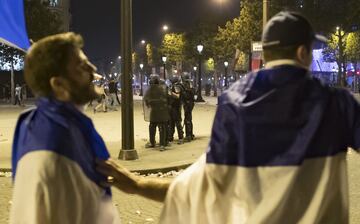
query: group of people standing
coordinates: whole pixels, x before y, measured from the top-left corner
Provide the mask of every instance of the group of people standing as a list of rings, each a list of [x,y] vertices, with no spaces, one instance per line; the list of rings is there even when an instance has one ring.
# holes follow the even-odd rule
[[[157,126],[159,130],[160,146],[160,151],[162,151],[174,141],[175,128],[178,135],[178,144],[183,144],[184,141],[188,142],[194,139],[192,119],[192,112],[194,105],[194,89],[192,86],[192,81],[188,75],[183,75],[182,77],[174,76],[171,80],[171,85],[167,86],[164,80],[160,79],[158,75],[151,75],[149,83],[149,88],[145,93],[143,99],[146,120],[150,122],[149,127],[149,142],[144,146],[147,148],[153,148],[157,145],[155,139]],[[184,126],[182,123],[182,107],[184,111]],[[183,129],[185,125],[185,138]]]

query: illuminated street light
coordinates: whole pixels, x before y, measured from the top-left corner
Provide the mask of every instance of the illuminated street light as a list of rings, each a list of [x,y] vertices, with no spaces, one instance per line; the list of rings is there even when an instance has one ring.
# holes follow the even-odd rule
[[[141,40],[141,44],[143,44],[143,45],[147,42],[145,40]]]
[[[200,55],[202,53],[204,46],[200,44],[198,45],[197,46],[197,50],[199,53]]]
[[[228,65],[229,65],[228,61],[226,61],[224,62],[225,70],[225,85],[226,89],[228,86],[228,82],[227,73]]]
[[[193,68],[194,71],[197,71],[197,67],[195,65]]]
[[[167,57],[166,56],[162,56],[163,67],[164,71],[164,80],[166,80],[166,65]]]
[[[166,56],[162,56],[162,60],[164,64],[165,62],[166,64],[167,58]]]
[[[204,46],[200,44],[198,45],[196,46],[198,47],[196,47],[199,54],[199,62],[198,69],[199,67],[198,78],[198,82],[197,97],[196,102],[205,102],[202,97],[201,92],[201,86],[202,88],[201,81],[202,81],[201,74],[201,54],[204,48]]]
[[[166,25],[163,26],[163,31],[166,31],[170,28]]]
[[[139,96],[143,96],[143,76],[142,72],[144,65],[143,63],[140,63],[139,66],[141,70],[140,73],[140,92]]]

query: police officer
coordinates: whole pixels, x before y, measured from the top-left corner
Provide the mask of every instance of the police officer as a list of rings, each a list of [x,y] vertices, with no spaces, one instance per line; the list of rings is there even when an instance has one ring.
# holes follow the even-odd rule
[[[159,76],[155,75],[151,75],[149,84],[150,85],[143,98],[145,106],[150,109],[150,113],[149,136],[149,143],[146,144],[146,148],[155,148],[155,143],[156,127],[158,127],[160,136],[160,151],[163,151],[167,145],[167,126],[169,119],[169,114],[168,107],[166,86],[160,84]]]
[[[170,111],[169,132],[168,139],[171,143],[174,139],[175,127],[175,125],[177,130],[178,136],[178,140],[179,138],[178,144],[183,144],[183,136],[184,134],[182,125],[181,108],[182,103],[180,97],[182,93],[183,88],[180,82],[180,80],[178,76],[174,76],[171,80],[171,85],[169,93],[169,107]]]
[[[190,75],[186,74],[182,76],[182,82],[183,90],[181,96],[182,101],[184,110],[184,115],[185,132],[186,136],[185,140],[189,142],[190,141],[194,139],[193,129],[192,116],[192,111],[194,107],[194,99],[195,91],[192,84],[192,81],[189,76]]]

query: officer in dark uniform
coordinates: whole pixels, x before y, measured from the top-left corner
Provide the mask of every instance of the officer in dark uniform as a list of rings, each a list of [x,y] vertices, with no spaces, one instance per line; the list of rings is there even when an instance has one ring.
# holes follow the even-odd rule
[[[182,82],[183,90],[181,96],[182,101],[184,110],[184,120],[186,137],[185,140],[189,142],[190,141],[194,139],[193,129],[192,116],[192,111],[194,107],[194,100],[195,91],[192,84],[192,80],[191,80],[189,75],[185,74],[182,78]]]
[[[169,120],[169,116],[168,101],[167,97],[166,85],[160,84],[159,76],[155,75],[151,75],[149,84],[150,85],[143,98],[145,106],[149,108],[150,112],[149,138],[149,143],[146,144],[145,148],[151,148],[155,147],[155,143],[156,127],[160,128],[159,129],[160,139],[160,151],[165,150],[165,146],[167,146],[167,125]]]
[[[170,111],[169,132],[168,139],[171,143],[174,139],[175,127],[175,125],[177,130],[178,136],[178,140],[179,138],[178,144],[183,144],[183,136],[184,134],[182,125],[181,108],[182,104],[181,99],[182,90],[183,88],[180,82],[180,81],[179,77],[175,76],[171,79],[171,85],[169,93],[169,107]]]

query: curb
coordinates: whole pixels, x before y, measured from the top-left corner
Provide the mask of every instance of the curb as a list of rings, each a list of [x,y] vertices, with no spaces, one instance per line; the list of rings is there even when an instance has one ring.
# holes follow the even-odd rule
[[[184,169],[185,169],[191,165],[193,164],[191,162],[190,164],[186,164],[182,165],[169,167],[155,168],[149,169],[137,170],[133,170],[131,169],[130,171],[135,173],[139,173],[141,175],[147,175],[153,173],[166,173],[172,171],[178,171]],[[12,169],[10,168],[0,168],[0,172],[12,172]]]

